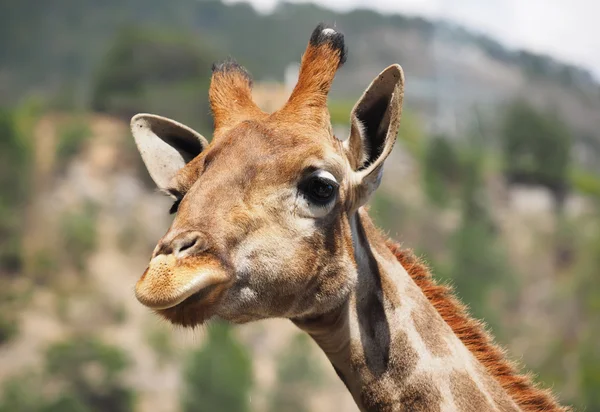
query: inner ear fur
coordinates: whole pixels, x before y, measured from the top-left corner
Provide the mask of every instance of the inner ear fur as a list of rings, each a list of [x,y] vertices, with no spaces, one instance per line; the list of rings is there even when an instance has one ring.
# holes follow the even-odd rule
[[[189,162],[204,150],[208,145],[207,139],[189,127],[170,119],[160,116],[142,113],[133,117],[131,121],[131,130],[138,149],[149,173],[159,189],[167,191],[174,176]]]
[[[401,116],[404,86],[404,76],[400,65],[392,65],[386,69],[372,82],[354,108],[351,114],[351,131],[350,136],[344,143],[344,148],[347,157],[353,169],[351,189],[348,201],[350,210],[356,210],[365,204],[381,182],[384,162],[391,152],[397,137]]]
[[[372,171],[378,167],[390,153],[396,140],[400,123],[404,88],[404,77],[402,68],[396,64],[387,68],[376,77],[356,104],[351,114],[351,128],[350,135],[344,144],[347,157],[355,171],[359,172]]]

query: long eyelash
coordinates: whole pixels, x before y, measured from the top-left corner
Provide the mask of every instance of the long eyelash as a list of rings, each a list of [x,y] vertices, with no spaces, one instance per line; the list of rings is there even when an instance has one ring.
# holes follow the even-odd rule
[[[173,204],[170,209],[169,212],[171,215],[176,213],[181,202],[182,198],[178,198]]]

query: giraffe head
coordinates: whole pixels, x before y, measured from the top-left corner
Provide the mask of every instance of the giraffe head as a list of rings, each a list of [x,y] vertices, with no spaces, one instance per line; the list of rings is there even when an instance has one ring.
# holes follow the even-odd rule
[[[159,188],[176,199],[171,211],[176,213],[172,225],[156,246],[147,269],[136,285],[136,295],[139,301],[176,324],[193,326],[215,316],[239,323],[270,317],[296,318],[321,314],[343,304],[356,280],[355,260],[349,217],[366,202],[379,183],[383,162],[393,148],[399,125],[403,93],[403,73],[399,65],[389,66],[373,81],[352,111],[350,137],[343,142],[333,136],[326,101],[336,71],[344,62],[346,54],[343,35],[332,28],[320,24],[313,33],[302,59],[298,82],[285,106],[273,114],[264,113],[252,101],[250,75],[232,60],[214,66],[209,95],[215,128],[211,143],[189,128],[172,120],[148,114],[138,114],[131,121],[132,132],[147,169]]]

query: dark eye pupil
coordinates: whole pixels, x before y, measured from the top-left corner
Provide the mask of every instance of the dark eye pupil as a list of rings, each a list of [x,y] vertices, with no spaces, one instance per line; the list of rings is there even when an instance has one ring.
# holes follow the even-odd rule
[[[174,214],[176,213],[178,209],[182,199],[180,198],[176,200],[175,201],[171,207],[169,211],[170,214]]]
[[[323,201],[327,200],[334,194],[335,188],[333,184],[323,179],[316,178],[311,181],[309,187],[309,193],[314,199],[318,200]]]
[[[312,186],[313,192],[317,197],[321,197],[325,198],[330,196],[333,191],[333,186],[330,184],[321,182],[317,182]]]

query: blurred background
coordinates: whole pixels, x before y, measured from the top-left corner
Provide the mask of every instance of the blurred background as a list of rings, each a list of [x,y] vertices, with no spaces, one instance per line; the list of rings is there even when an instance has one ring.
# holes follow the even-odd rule
[[[405,110],[398,144],[387,164],[383,184],[371,204],[371,215],[388,234],[425,257],[438,278],[451,283],[476,317],[484,318],[499,342],[565,402],[591,412],[600,410],[600,29],[596,21],[600,6],[591,0],[556,1],[476,0],[324,0],[318,4],[256,0],[251,3],[189,0],[0,0],[0,411],[99,411],[356,411],[350,396],[316,346],[282,319],[235,327],[217,323],[192,331],[177,329],[158,319],[135,300],[132,286],[144,270],[154,245],[170,225],[169,200],[157,194],[140,160],[128,130],[128,119],[137,112],[154,112],[191,125],[210,138],[212,127],[207,98],[211,62],[232,55],[253,73],[256,100],[265,110],[275,110],[285,101],[296,80],[299,60],[313,28],[321,21],[333,22],[345,33],[350,57],[338,75],[328,104],[338,137],[346,138],[350,108],[372,79],[389,64],[401,63],[407,73]]]

